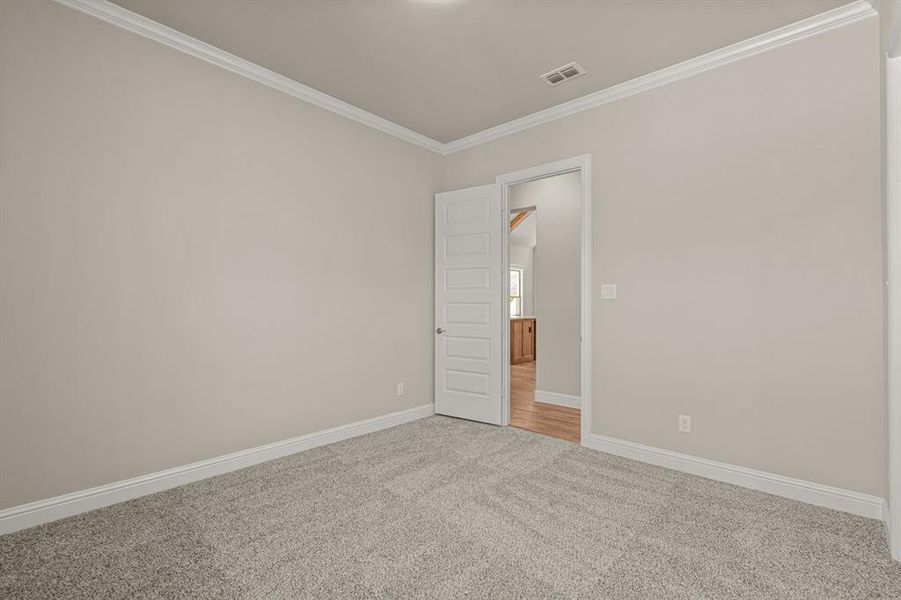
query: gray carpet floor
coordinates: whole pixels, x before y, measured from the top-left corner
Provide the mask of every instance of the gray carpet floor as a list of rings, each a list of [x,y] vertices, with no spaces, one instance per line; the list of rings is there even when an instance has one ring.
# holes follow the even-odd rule
[[[5,536],[0,537],[0,598],[524,598],[901,598],[901,566],[888,557],[881,523],[584,449],[577,445],[510,428],[499,428],[441,417],[433,417]]]

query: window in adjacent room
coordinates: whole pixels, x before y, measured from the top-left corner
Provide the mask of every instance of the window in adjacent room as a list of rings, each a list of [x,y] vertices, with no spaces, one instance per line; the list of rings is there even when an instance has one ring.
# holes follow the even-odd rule
[[[520,268],[510,268],[510,285],[509,295],[510,305],[510,317],[522,317],[522,288],[523,270]]]

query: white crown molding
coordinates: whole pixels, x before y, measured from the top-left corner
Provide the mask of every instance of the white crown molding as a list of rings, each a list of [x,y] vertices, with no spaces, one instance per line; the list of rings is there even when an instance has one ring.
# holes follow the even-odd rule
[[[311,449],[417,420],[434,414],[434,404],[428,404],[409,409],[324,430],[277,442],[165,470],[15,507],[0,511],[0,535],[9,533],[136,498]]]
[[[57,2],[210,63],[297,98],[422,147],[438,153],[443,153],[443,144],[430,138],[284,76],[168,27],[106,0],[55,0]]]
[[[539,390],[534,390],[534,400],[537,402],[572,408],[579,410],[581,409],[581,400],[580,396],[569,395]]]
[[[871,5],[864,0],[858,0],[852,3],[754,37],[613,86],[450,142],[444,145],[444,154],[449,154],[588,110],[749,57],[858,21],[876,14]]]
[[[442,143],[215,47],[105,0],[54,0],[60,3],[208,62],[313,104],[440,154],[447,155],[563,118],[670,83],[846,25],[877,14],[872,5],[865,0],[859,0],[826,12],[616,85],[447,143]]]
[[[883,498],[871,495],[716,461],[592,433],[586,446],[595,450],[711,479],[776,495],[803,502],[879,520],[886,519],[886,504]]]

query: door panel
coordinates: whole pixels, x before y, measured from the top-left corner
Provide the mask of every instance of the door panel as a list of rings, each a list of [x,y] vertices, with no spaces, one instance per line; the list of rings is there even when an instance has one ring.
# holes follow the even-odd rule
[[[505,322],[501,294],[503,282],[501,236],[502,219],[500,189],[497,184],[436,194],[435,381],[435,408],[437,413],[500,425],[502,418],[502,335],[500,327]]]

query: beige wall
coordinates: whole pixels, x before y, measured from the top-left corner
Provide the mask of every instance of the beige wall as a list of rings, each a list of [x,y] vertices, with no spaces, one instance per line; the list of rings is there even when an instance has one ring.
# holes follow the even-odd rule
[[[0,298],[0,509],[432,402],[433,221],[436,155],[55,3],[0,2],[0,273],[3,277]],[[397,381],[406,381],[406,397],[394,396]]]
[[[878,20],[873,18],[447,157],[444,163],[443,191],[493,181],[496,175],[575,155],[591,153],[594,167],[593,279],[596,299],[601,282],[618,282],[618,300],[594,303],[593,432],[877,495],[885,493],[882,331],[882,220],[880,200],[880,146]],[[693,434],[677,433],[677,413],[693,416]]]
[[[534,253],[534,271],[536,275],[534,289],[534,313],[538,320],[537,339],[536,390],[573,396],[580,396],[580,292],[581,182],[579,172],[519,184],[512,187],[509,203],[511,208],[536,207],[537,244]]]
[[[618,282],[619,300],[594,304],[594,432],[883,496],[885,492],[881,332],[882,296],[878,23],[871,19],[442,159],[435,155],[54,3],[0,3],[0,509],[430,402],[432,398],[433,191],[491,182],[501,173],[589,152],[594,164],[594,283]],[[693,415],[693,434],[676,433],[678,413]],[[394,396],[396,381],[406,381],[407,396]]]

